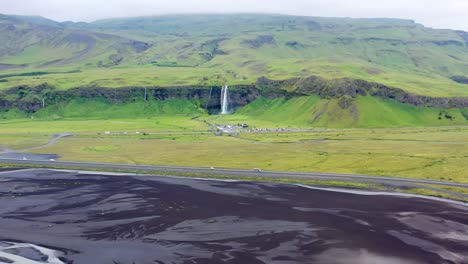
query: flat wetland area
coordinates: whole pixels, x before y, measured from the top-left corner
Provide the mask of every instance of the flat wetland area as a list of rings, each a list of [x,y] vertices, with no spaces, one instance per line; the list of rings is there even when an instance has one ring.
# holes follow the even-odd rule
[[[98,263],[102,264],[183,263],[328,263],[333,264],[390,263],[413,264],[468,263],[468,210],[466,206],[442,201],[396,196],[363,194],[329,191],[286,184],[260,183],[140,176],[121,176],[97,173],[85,173],[39,169],[0,171],[0,261],[15,259],[23,263]]]
[[[163,117],[144,119],[93,120],[89,121],[75,120],[42,121],[34,120],[17,120],[0,122],[0,145],[4,147],[19,150],[30,147],[45,144],[57,133],[72,133],[72,137],[62,138],[54,144],[43,148],[37,148],[28,152],[60,155],[61,160],[117,163],[232,168],[315,172],[348,173],[407,177],[468,183],[468,126],[444,127],[353,129],[310,129],[296,132],[242,133],[234,135],[225,134],[217,135],[210,130],[207,124],[234,124],[243,121],[249,124],[251,128],[281,128],[281,124],[241,117],[233,115],[220,117],[214,116],[195,118],[185,116]]]

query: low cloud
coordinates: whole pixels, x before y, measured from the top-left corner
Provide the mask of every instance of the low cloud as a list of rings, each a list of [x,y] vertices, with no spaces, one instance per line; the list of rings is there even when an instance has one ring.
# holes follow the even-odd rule
[[[105,18],[186,13],[237,13],[241,12],[258,13],[276,13],[296,15],[336,17],[350,17],[363,18],[386,17],[411,19],[431,27],[468,30],[468,21],[466,17],[468,10],[468,1],[452,0],[384,0],[380,1],[370,0],[261,0],[254,1],[246,0],[152,0],[42,0],[0,0],[0,13],[26,15],[39,15],[59,21],[92,21]]]

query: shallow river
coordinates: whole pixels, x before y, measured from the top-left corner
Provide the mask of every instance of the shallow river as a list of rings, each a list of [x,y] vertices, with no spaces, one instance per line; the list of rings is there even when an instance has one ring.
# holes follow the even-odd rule
[[[117,176],[42,170],[0,172],[0,263],[36,264],[41,263],[107,264],[178,263],[270,263],[385,264],[468,263],[468,207],[459,204],[420,198],[383,195],[357,194],[315,189],[292,185],[154,177]]]

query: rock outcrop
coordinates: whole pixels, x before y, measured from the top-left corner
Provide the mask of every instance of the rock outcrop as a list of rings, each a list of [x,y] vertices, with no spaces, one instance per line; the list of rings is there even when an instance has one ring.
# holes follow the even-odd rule
[[[353,97],[362,96],[376,96],[385,99],[392,99],[402,103],[405,103],[421,107],[460,108],[468,107],[468,97],[435,97],[413,94],[402,89],[388,86],[382,84],[355,79],[346,78],[330,80],[315,76],[304,78],[296,78],[285,80],[272,80],[265,78],[261,78],[257,81],[257,85],[262,89],[286,89],[290,91],[294,91],[295,95],[318,95],[323,98],[338,98],[344,96],[349,96]]]

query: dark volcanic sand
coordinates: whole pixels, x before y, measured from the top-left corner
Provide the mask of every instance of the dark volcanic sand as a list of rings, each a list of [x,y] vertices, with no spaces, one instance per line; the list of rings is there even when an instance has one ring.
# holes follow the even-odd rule
[[[361,195],[318,190],[290,185],[237,182],[205,181],[193,179],[91,175],[45,170],[0,172],[0,263],[7,263],[1,249],[17,243],[29,243],[56,250],[64,263],[84,264],[201,263],[318,263],[385,264],[468,263],[468,208],[462,205],[417,198]],[[37,259],[33,263],[48,263],[31,247],[6,253]]]

